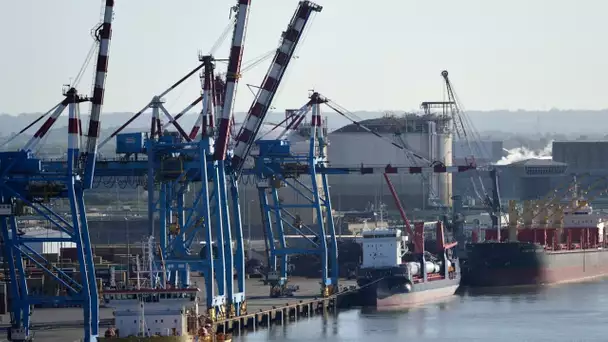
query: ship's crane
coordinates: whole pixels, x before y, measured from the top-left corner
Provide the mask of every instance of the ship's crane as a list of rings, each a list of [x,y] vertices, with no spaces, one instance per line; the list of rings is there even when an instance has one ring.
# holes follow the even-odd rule
[[[549,209],[559,204],[564,198],[568,198],[570,200],[569,207],[570,212],[575,212],[586,205],[595,198],[606,194],[608,190],[606,186],[607,178],[605,177],[600,177],[590,184],[584,189],[580,189],[578,185],[579,180],[577,175],[572,175],[570,182],[568,184],[566,193],[561,196],[555,196],[555,198],[548,203],[542,200],[538,202],[545,204],[536,209],[537,213],[529,219],[533,221],[542,215],[547,214]],[[601,190],[599,192],[582,200],[577,200],[583,196],[588,195],[597,190]],[[557,217],[554,216],[554,219],[561,219],[565,216],[564,212]],[[544,221],[547,217],[540,217]]]
[[[605,177],[601,177],[591,184],[584,190],[579,190],[577,180],[578,175],[573,175],[573,180],[567,184],[566,193],[562,193],[557,189],[544,198],[549,198],[555,195],[555,199],[548,202],[542,199],[538,201],[539,205],[537,208],[533,202],[524,202],[524,215],[519,215],[514,201],[510,201],[509,206],[509,218],[508,239],[512,241],[525,241],[544,244],[548,247],[556,248],[561,243],[559,235],[551,229],[547,230],[547,223],[553,223],[549,227],[559,227],[562,221],[568,213],[572,214],[583,208],[596,197],[606,194],[608,190]],[[531,231],[525,232],[534,235],[520,235],[519,224],[523,224],[524,231],[531,228]],[[567,249],[571,248],[572,231],[569,230]],[[490,238],[486,230],[486,240],[499,236],[503,239],[502,234],[498,235],[492,234]],[[590,194],[593,191],[600,190],[596,194],[583,199],[581,196]],[[559,201],[568,198],[569,202],[565,208]],[[583,232],[584,236],[589,237],[589,233],[586,228]],[[539,232],[542,234],[540,238],[536,239]],[[552,237],[548,238],[549,231],[551,231]],[[500,233],[505,233],[502,228]],[[589,176],[584,174],[582,176]]]
[[[393,185],[387,173],[384,173],[383,175],[395,202],[399,211],[401,217],[404,223],[409,237],[412,238],[414,241],[416,251],[423,250],[423,246],[418,245],[420,239],[413,239],[414,236],[414,232],[411,227],[410,222],[406,215],[405,210]]]
[[[80,96],[74,86],[67,86],[63,94],[66,98],[50,111],[51,115],[22,149],[16,152],[0,152],[0,161],[2,172],[0,179],[0,226],[2,234],[3,252],[10,270],[11,322],[8,339],[14,341],[31,340],[30,322],[31,308],[35,305],[54,303],[59,305],[72,304],[82,305],[84,321],[84,341],[94,341],[98,335],[99,321],[98,292],[83,195],[85,190],[90,188],[93,177],[106,76],[114,6],[114,0],[104,0],[104,11],[101,23],[95,31],[95,37],[99,47],[92,97]],[[69,113],[67,162],[61,172],[49,171],[42,167],[42,161],[34,156],[32,152],[48,132],[67,106]],[[81,281],[77,281],[32,248],[30,243],[47,242],[72,242],[76,247]],[[58,283],[67,292],[67,296],[52,297],[37,295],[31,292],[26,281],[28,270],[25,266],[24,259],[29,260]],[[24,214],[26,208],[30,208],[54,226],[61,237],[31,237],[18,227],[18,217]],[[87,101],[92,101],[92,107],[86,151],[81,154],[80,146],[82,133],[79,104]],[[68,199],[70,207],[70,216],[68,220],[52,210],[48,203],[55,199]],[[46,114],[20,132],[25,131],[43,118]],[[83,157],[84,165],[80,162]]]
[[[487,155],[487,151],[482,151],[480,146],[472,142],[471,139],[479,140],[479,136],[470,120],[466,117],[462,111],[460,103],[456,95],[449,77],[449,71],[445,70],[440,74],[444,80],[448,99],[445,103],[451,105],[451,115],[453,123],[453,127],[457,140],[464,142],[469,156],[465,159],[467,164],[471,164],[476,165],[476,161],[475,156]],[[476,177],[470,178],[473,189],[477,197],[484,203],[489,206],[494,207],[491,196],[487,192],[480,174],[477,170]]]
[[[449,78],[449,74],[447,70],[443,70],[441,75],[445,83],[447,95],[447,101],[436,104],[430,103],[428,107],[439,105],[443,107],[447,104],[451,110],[450,113],[452,118],[454,131],[458,140],[465,143],[465,147],[469,155],[465,160],[466,164],[476,165],[475,156],[487,155],[487,151],[482,151],[481,147],[470,140],[474,139],[480,141],[479,136],[472,123],[464,114],[457,96],[454,91],[452,83]],[[493,227],[498,233],[500,237],[501,226],[500,219],[502,215],[502,205],[500,200],[499,179],[499,172],[494,168],[489,169],[492,186],[492,190],[491,194],[487,192],[479,170],[488,168],[481,168],[477,167],[474,175],[469,176],[476,197],[481,200],[491,217]],[[460,214],[454,210],[454,218]],[[458,203],[456,207],[460,208],[462,203]],[[457,196],[458,201],[462,200],[461,196]]]
[[[556,187],[549,193],[543,198],[538,201],[540,205],[537,213],[529,220],[534,220],[542,214],[559,203],[565,196],[575,188],[578,188],[576,184],[580,179],[580,177],[589,176],[587,175],[572,175],[574,179],[569,179]],[[585,193],[594,189],[606,180],[602,178],[599,178],[589,185],[587,190],[584,191]],[[509,239],[513,239],[510,236]]]

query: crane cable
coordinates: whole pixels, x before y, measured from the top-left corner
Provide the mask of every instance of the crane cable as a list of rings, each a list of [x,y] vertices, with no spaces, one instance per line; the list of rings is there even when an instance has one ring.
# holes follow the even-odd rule
[[[74,80],[70,86],[76,88],[79,84],[85,71],[88,67],[90,63],[98,45],[98,41],[94,40],[85,59],[85,60],[77,74],[74,78]]]
[[[210,55],[214,55],[216,51],[224,41],[225,41],[229,34],[232,27],[235,25],[236,21],[236,16],[232,17],[231,18],[231,19],[218,38],[212,46],[208,54]]]
[[[417,158],[426,163],[431,162],[432,165],[433,162],[425,158],[414,152],[409,150],[405,147],[381,135],[377,132],[372,130],[364,125],[359,122],[361,121],[351,118],[349,115],[357,117],[353,113],[347,110],[343,107],[331,100],[327,99],[326,105],[336,112],[350,121],[354,124],[366,131],[387,142],[396,147],[409,153],[413,156]]]
[[[464,139],[470,153],[474,156],[469,138],[468,133],[472,133],[474,139],[480,140],[478,133],[476,138],[476,131],[474,126],[465,113],[459,98],[454,89],[451,79],[447,76],[444,77],[445,83],[445,87],[449,101],[453,101],[452,120],[453,118],[457,134],[460,139]],[[483,195],[481,195],[471,174],[470,180],[473,187],[473,190],[478,198],[484,202],[490,197],[484,185],[479,169],[475,168],[475,173],[479,182]],[[458,124],[460,124],[462,131],[462,137],[458,129]]]
[[[316,18],[316,12],[313,11],[310,16],[306,25],[303,32],[301,33],[301,37],[292,54],[290,62],[293,60],[298,59],[297,53],[303,45],[307,38],[315,18]],[[282,77],[282,79],[273,97],[274,98],[280,97],[283,89],[282,85],[285,84],[290,74],[291,68],[286,68]],[[273,55],[280,47],[283,40],[283,38],[280,38],[277,47],[269,52],[269,56]],[[254,97],[257,95],[252,89],[252,86],[248,84],[247,87]],[[262,138],[270,132],[267,132],[259,138],[255,137],[252,141],[256,141]],[[275,107],[271,105],[269,111],[275,109]],[[263,121],[260,125],[264,125]],[[245,70],[250,68],[248,66]],[[257,137],[257,131],[256,134]]]

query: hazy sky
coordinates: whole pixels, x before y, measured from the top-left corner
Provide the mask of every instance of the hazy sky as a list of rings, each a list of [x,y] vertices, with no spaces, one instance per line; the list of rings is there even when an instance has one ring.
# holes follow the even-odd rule
[[[607,71],[608,49],[605,44],[608,34],[605,18],[608,8],[607,0],[376,0],[318,0],[325,8],[314,19],[288,71],[274,104],[277,110],[301,106],[306,100],[308,89],[314,88],[349,110],[416,109],[421,101],[443,99],[441,71],[448,69],[458,95],[467,109],[548,109],[552,107],[598,109],[608,107]],[[148,101],[196,65],[198,51],[207,52],[228,23],[229,8],[236,0],[116,0],[105,105],[105,111],[137,111]],[[0,56],[0,112],[11,113],[46,111],[61,99],[61,86],[77,74],[92,43],[90,31],[100,20],[101,0],[65,0],[59,1],[22,0],[5,2],[0,21],[2,48]],[[297,4],[298,0],[252,0],[244,57],[245,63],[275,48]],[[269,59],[244,75],[240,83],[236,105],[237,110],[247,110],[253,98],[245,83],[259,84],[270,63]],[[199,79],[194,78],[166,98],[168,110],[179,111],[198,95]],[[94,61],[79,86],[81,92],[90,92]],[[218,58],[227,56],[230,34],[216,54]]]

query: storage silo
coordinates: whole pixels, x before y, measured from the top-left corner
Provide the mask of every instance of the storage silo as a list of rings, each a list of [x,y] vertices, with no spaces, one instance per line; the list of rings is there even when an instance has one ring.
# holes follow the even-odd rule
[[[428,166],[428,164],[390,143],[393,142],[433,162],[440,162],[446,165],[452,165],[452,139],[449,117],[430,114],[423,115],[407,114],[400,117],[391,116],[361,121],[361,124],[379,134],[382,139],[353,124],[341,128],[329,134],[330,144],[328,150],[329,159],[332,166],[337,167],[343,166],[354,167],[362,164],[372,166]],[[380,201],[392,207],[395,205],[380,173],[375,175],[352,175],[331,177],[330,181],[333,197],[340,195],[341,208],[362,209],[368,204]],[[447,174],[407,175],[400,174],[392,176],[392,181],[400,197],[408,208],[425,208],[431,197],[436,197],[441,204],[449,205],[452,190],[451,175]]]

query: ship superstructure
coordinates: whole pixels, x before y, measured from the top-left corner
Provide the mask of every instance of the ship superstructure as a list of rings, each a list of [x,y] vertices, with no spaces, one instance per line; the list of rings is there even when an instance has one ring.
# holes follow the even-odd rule
[[[163,289],[141,288],[139,289],[117,289],[104,291],[103,300],[107,306],[114,308],[115,328],[108,331],[105,336],[109,338],[129,337],[131,336],[142,337],[165,336],[188,336],[198,334],[197,328],[198,310],[197,288],[179,289]]]
[[[143,242],[142,249],[144,254],[142,260],[137,256],[136,267],[137,282],[135,286],[116,287],[113,283],[109,288],[103,289],[102,300],[106,307],[114,308],[114,326],[106,330],[104,335],[105,339],[115,341],[164,337],[166,341],[195,341],[195,338],[211,337],[211,332],[199,320],[199,289],[195,287],[179,288],[169,286],[164,282],[160,282],[159,271],[154,269],[153,256],[154,239],[150,237]]]
[[[360,288],[359,292],[362,305],[383,308],[399,307],[420,304],[438,298],[449,296],[454,294],[459,284],[460,276],[459,264],[451,250],[457,243],[444,244],[442,222],[436,222],[437,236],[437,247],[434,254],[424,250],[424,223],[420,222],[415,224],[414,244],[409,243],[408,237],[403,235],[401,230],[392,228],[368,230],[363,232],[363,260],[360,267],[357,281]]]

